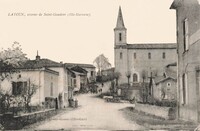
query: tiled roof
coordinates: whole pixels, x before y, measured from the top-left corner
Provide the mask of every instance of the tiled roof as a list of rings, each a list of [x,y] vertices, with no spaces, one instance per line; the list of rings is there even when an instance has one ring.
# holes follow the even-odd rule
[[[169,68],[166,68],[165,71],[166,76],[169,77],[174,78],[172,79],[177,79],[177,72],[174,71]]]
[[[176,49],[177,47],[178,46],[174,43],[162,43],[158,44],[127,44],[127,48],[130,49]]]
[[[30,69],[28,68],[34,68],[49,67],[62,67],[63,65],[63,64],[47,59],[40,59],[38,60],[29,60],[23,64],[24,65],[20,68]]]
[[[84,74],[87,74],[87,71],[81,67],[79,66],[75,66],[71,68],[70,69],[70,70]]]
[[[154,78],[154,81],[156,84],[165,79],[167,78],[163,76],[158,76]]]
[[[159,81],[155,81],[156,84],[158,84],[165,81],[170,79],[174,81],[175,81],[173,78],[169,77],[164,78],[163,76],[164,79],[162,79]]]
[[[77,65],[83,68],[95,68],[95,66],[91,64],[87,64],[73,63],[65,63],[65,66],[70,68],[76,66]]]

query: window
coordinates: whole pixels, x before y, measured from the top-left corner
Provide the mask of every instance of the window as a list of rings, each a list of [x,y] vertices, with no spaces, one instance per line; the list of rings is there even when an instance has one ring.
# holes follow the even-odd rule
[[[74,87],[76,87],[76,79],[74,79]]]
[[[51,83],[50,92],[50,96],[53,96],[53,83]]]
[[[187,81],[187,75],[185,74],[183,74],[182,79],[182,85],[183,93],[182,96],[183,94],[182,100],[183,98],[183,104],[186,104],[186,95]]]
[[[162,57],[164,60],[166,57],[166,56],[165,52],[163,52]]]
[[[91,71],[91,75],[92,77],[94,72],[92,71]]]
[[[27,82],[12,82],[12,94],[16,96],[16,95],[20,95],[21,94],[26,93],[27,89]]]
[[[134,59],[136,59],[137,55],[136,57],[136,53],[134,53]]]
[[[171,87],[171,83],[169,81],[167,84],[167,87]]]
[[[72,88],[73,81],[72,77],[71,80],[70,85]]]
[[[187,51],[189,47],[189,38],[188,34],[189,36],[188,27],[188,19],[186,18],[183,22],[183,28],[184,42],[184,51]]]
[[[148,53],[148,59],[151,59],[151,53]]]
[[[120,53],[120,59],[124,58],[123,57],[123,55],[121,51]]]
[[[122,33],[119,33],[119,41],[122,41]]]
[[[133,74],[133,82],[137,82],[138,81],[138,77],[137,74]]]

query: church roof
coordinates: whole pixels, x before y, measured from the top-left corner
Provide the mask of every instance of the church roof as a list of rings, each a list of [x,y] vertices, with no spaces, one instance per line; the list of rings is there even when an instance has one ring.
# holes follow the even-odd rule
[[[116,28],[114,29],[125,29],[124,20],[123,22],[123,17],[121,7],[120,5],[119,9],[117,21]]]
[[[174,43],[162,43],[164,44],[161,43],[159,44],[127,44],[127,48],[130,49],[176,49],[177,47],[178,46]]]

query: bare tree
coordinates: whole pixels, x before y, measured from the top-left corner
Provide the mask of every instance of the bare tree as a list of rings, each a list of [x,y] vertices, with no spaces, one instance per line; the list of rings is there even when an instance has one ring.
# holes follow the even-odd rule
[[[128,88],[130,85],[130,81],[131,73],[132,72],[128,71],[126,72],[126,76],[128,80]]]
[[[98,70],[99,75],[101,76],[101,71],[107,69],[111,67],[111,65],[108,59],[108,58],[105,57],[104,54],[99,55],[98,58],[97,56],[93,62]]]
[[[32,96],[35,94],[38,88],[38,86],[32,82],[29,80],[31,79],[29,79],[27,87],[24,88],[26,88],[24,91],[23,90],[21,95],[24,101],[24,103],[26,111],[30,112],[30,105]]]
[[[121,73],[119,72],[114,72],[114,76],[116,80],[116,86],[118,86],[118,81],[121,75]]]

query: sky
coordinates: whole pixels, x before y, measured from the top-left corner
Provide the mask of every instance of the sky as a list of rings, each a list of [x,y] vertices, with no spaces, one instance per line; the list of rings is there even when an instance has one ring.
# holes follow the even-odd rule
[[[103,53],[108,58],[110,63],[114,66],[114,29],[116,25],[119,6],[121,6],[125,26],[127,29],[127,41],[129,44],[138,43],[176,43],[176,14],[175,10],[169,10],[170,6],[173,0],[83,0],[47,0],[49,1],[41,0],[0,0],[0,48],[9,48],[15,41],[20,43],[24,53],[26,53],[28,58],[35,59],[37,49],[41,58],[47,58],[58,62],[77,63],[83,63],[92,64],[94,59],[99,55]],[[21,13],[17,15],[13,13]],[[62,16],[58,16],[58,14],[62,14]],[[48,16],[44,15],[48,13]]]

